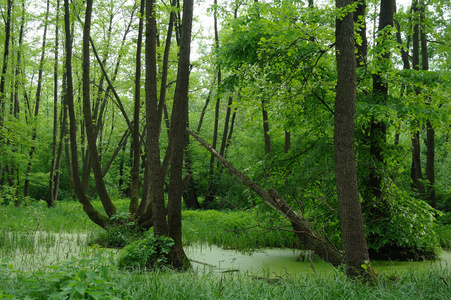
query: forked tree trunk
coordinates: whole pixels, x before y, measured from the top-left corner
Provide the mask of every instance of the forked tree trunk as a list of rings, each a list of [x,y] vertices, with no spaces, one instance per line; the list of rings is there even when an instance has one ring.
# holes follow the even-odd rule
[[[162,116],[162,106],[158,106],[157,81],[156,44],[157,35],[157,31],[154,7],[154,0],[146,0],[146,36],[145,45],[146,49],[145,54],[145,72],[146,112],[147,134],[146,146],[149,177],[150,201],[152,208],[154,231],[155,236],[168,236],[168,227],[166,217],[166,209],[164,195],[164,182],[165,178],[162,177],[162,171],[160,150],[159,145]],[[143,219],[145,213],[139,222],[146,222],[148,218]]]
[[[70,25],[70,19],[69,0],[64,0],[65,18],[65,34],[66,42],[65,40],[66,58],[66,74],[67,78],[66,101],[68,107],[70,123],[70,153],[73,183],[74,191],[79,201],[82,205],[84,210],[90,219],[95,223],[104,228],[108,226],[109,218],[98,212],[92,205],[82,190],[79,174],[77,140],[77,122],[75,114],[74,101],[73,94],[74,96],[72,70],[72,45]],[[92,8],[92,1],[89,0],[90,4]]]
[[[188,137],[185,129],[188,122],[188,96],[189,84],[190,62],[191,33],[193,13],[193,0],[184,0],[183,5],[183,17],[181,29],[181,38],[176,86],[171,119],[171,130],[170,130],[172,145],[170,178],[169,183],[168,214],[168,223],[169,235],[175,242],[171,252],[172,265],[177,268],[185,268],[189,266],[189,262],[183,250],[182,239],[181,200],[183,191],[185,185],[182,178],[184,150],[187,145]]]
[[[83,73],[83,113],[85,122],[87,139],[88,139],[88,150],[91,156],[92,167],[97,187],[98,194],[107,215],[110,217],[116,214],[116,208],[108,193],[103,179],[99,155],[96,142],[95,126],[93,122],[91,111],[90,88],[90,37],[92,8],[93,0],[86,0],[86,10],[83,34],[83,47],[82,51],[83,59],[82,63]]]

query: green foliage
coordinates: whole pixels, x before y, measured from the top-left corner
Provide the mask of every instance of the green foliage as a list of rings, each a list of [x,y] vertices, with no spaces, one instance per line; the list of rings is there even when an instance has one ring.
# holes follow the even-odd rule
[[[174,243],[174,241],[170,238],[162,236],[154,236],[150,234],[142,240],[138,240],[126,246],[119,254],[117,262],[119,268],[135,270],[153,269],[155,267],[167,264],[169,259],[169,254]]]
[[[122,290],[119,284],[113,259],[112,253],[108,252],[99,252],[94,256],[87,254],[81,259],[72,259],[61,264],[49,267],[47,271],[28,272],[18,271],[14,269],[13,265],[3,261],[0,266],[0,298],[31,299],[121,299]]]
[[[451,280],[451,272],[449,268],[430,268],[421,272],[410,270],[405,273],[383,274],[379,275],[379,284],[375,286],[347,279],[344,275],[338,272],[316,276],[265,278],[250,276],[246,274],[223,274],[187,272],[178,272],[157,269],[152,272],[119,272],[108,252],[91,258],[74,259],[50,268],[50,272],[41,272],[32,273],[15,270],[12,265],[5,262],[0,263],[0,298],[27,299],[185,299],[350,299],[449,299],[451,295],[449,284]]]
[[[364,207],[364,217],[366,220],[367,241],[369,249],[376,253],[384,255],[393,259],[412,259],[417,260],[437,258],[440,251],[439,239],[435,231],[434,222],[437,211],[431,208],[428,204],[421,200],[415,198],[400,190],[395,187],[390,187],[386,200],[379,203],[369,203],[370,207]],[[377,208],[379,219],[375,219],[371,215],[374,208]],[[397,253],[391,253],[394,249]]]

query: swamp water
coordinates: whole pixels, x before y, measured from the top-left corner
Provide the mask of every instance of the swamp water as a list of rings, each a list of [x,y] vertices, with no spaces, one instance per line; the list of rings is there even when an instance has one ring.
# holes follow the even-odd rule
[[[331,266],[308,252],[294,249],[262,249],[248,253],[244,253],[234,250],[223,249],[214,245],[191,245],[185,247],[186,254],[192,261],[192,268],[202,273],[212,272],[217,273],[244,272],[253,276],[266,277],[307,276],[315,275],[326,276],[335,272]],[[75,257],[81,257],[82,253],[90,252],[94,255],[99,252],[101,248],[90,248],[87,244],[87,233],[50,233],[38,231],[30,233],[21,233],[0,231],[0,261],[5,260],[13,264],[16,270],[32,271],[45,269],[46,266],[54,265]],[[415,269],[419,270],[434,267],[451,268],[451,252],[443,252],[440,261],[411,262],[372,261],[373,266],[380,271],[400,272]],[[115,254],[120,250],[114,249],[107,249]]]
[[[87,233],[51,233],[42,231],[26,232],[21,233],[17,232],[0,231],[0,261],[5,260],[9,263],[13,264],[16,270],[21,270],[32,271],[41,270],[48,266],[54,265],[70,259],[73,257],[80,257],[82,253],[86,252],[89,248],[87,244]]]
[[[192,260],[194,268],[201,272],[212,271],[220,273],[242,271],[247,272],[254,276],[268,277],[303,276],[315,275],[327,276],[336,272],[334,268],[330,265],[307,251],[292,249],[261,249],[251,253],[247,254],[231,250],[224,249],[214,246],[197,245],[186,247],[185,251],[188,257]],[[451,252],[443,252],[439,260],[433,261],[409,262],[411,261],[371,261],[373,267],[378,271],[397,272],[395,273],[411,270],[421,270],[433,267],[444,268],[451,268]]]

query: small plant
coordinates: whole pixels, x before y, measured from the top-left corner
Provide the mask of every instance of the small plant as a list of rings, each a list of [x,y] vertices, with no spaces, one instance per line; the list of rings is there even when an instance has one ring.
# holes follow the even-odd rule
[[[118,268],[135,269],[150,269],[160,265],[168,264],[169,255],[171,248],[174,244],[173,240],[170,238],[162,236],[156,236],[150,235],[144,239],[136,241],[125,247],[119,255],[118,262]]]
[[[38,271],[36,272],[23,272],[15,270],[12,264],[4,262],[0,265],[0,297],[20,299],[123,299],[118,281],[119,277],[116,274],[116,270],[111,252],[100,252],[92,257],[90,253],[86,253],[83,258],[70,260],[59,265],[48,267],[53,271],[49,272]]]

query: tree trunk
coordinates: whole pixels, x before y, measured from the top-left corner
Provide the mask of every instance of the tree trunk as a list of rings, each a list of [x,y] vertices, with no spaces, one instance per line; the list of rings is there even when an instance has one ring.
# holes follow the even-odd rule
[[[146,0],[146,38],[145,45],[146,49],[145,53],[146,73],[145,91],[146,93],[146,110],[147,136],[146,144],[147,158],[149,177],[150,199],[152,207],[154,234],[157,236],[168,236],[168,227],[166,217],[167,214],[165,205],[164,192],[163,188],[165,179],[162,175],[162,170],[160,156],[159,139],[160,135],[162,115],[162,106],[158,106],[157,83],[156,42],[157,36],[157,31],[153,0]],[[148,220],[140,218],[140,223]]]
[[[351,276],[358,276],[365,275],[366,271],[361,265],[366,265],[370,268],[363,221],[358,188],[354,147],[354,126],[356,99],[356,62],[354,46],[354,32],[353,13],[349,13],[341,19],[336,19],[336,42],[337,78],[334,123],[334,148],[335,174],[340,220],[341,224],[343,245],[345,253],[346,273]],[[352,4],[354,0],[335,0],[338,9]]]
[[[57,0],[57,7],[55,35],[55,51],[54,55],[55,59],[54,66],[54,71],[53,102],[53,122],[52,157],[50,173],[49,180],[49,196],[47,199],[47,204],[49,207],[53,206],[56,201],[54,192],[55,182],[54,183],[57,160],[58,126],[58,60],[59,33],[59,20],[60,0]]]
[[[218,136],[219,121],[220,101],[220,87],[222,79],[222,75],[220,66],[217,66],[217,86],[216,97],[215,114],[213,134],[212,145],[213,143],[213,148],[216,148]],[[209,177],[209,181],[203,206],[206,207],[211,203],[212,203],[215,197],[213,184],[214,178],[214,157],[212,154],[210,158]],[[214,30],[215,48],[219,49],[219,41],[218,18],[218,7],[217,0],[214,0]]]
[[[90,151],[92,166],[99,196],[106,213],[110,217],[116,214],[116,208],[110,198],[103,179],[99,154],[97,149],[95,129],[91,113],[90,88],[90,53],[89,49],[90,39],[91,19],[92,11],[92,4],[93,0],[87,0],[86,3],[87,4],[86,11],[83,34],[83,60],[82,64],[83,70],[83,113],[85,122],[87,139],[88,139],[88,150]]]
[[[277,211],[292,224],[293,229],[305,248],[313,251],[320,257],[334,266],[338,266],[342,264],[344,258],[342,253],[333,245],[329,242],[327,238],[323,238],[320,234],[314,232],[310,225],[300,212],[295,212],[293,208],[289,206],[279,194],[275,190],[271,189],[267,191],[255,183],[248,177],[233,167],[231,163],[224,159],[211,145],[207,143],[194,132],[187,128],[185,129],[204,147],[227,169],[229,173],[235,177],[246,186],[259,195],[264,203],[268,205],[273,209]]]
[[[220,151],[220,155],[224,157],[224,155],[228,138],[229,127],[231,112],[231,106],[233,102],[233,98],[230,96],[229,95],[228,105],[227,105],[225,121],[224,122],[224,127],[223,134]]]
[[[5,103],[6,99],[5,94],[5,90],[7,71],[10,45],[11,33],[11,24],[12,4],[12,0],[7,0],[7,11],[5,27],[5,34],[4,49],[3,58],[2,71],[0,75],[0,129],[3,128],[4,117],[5,111]]]
[[[429,119],[426,122],[426,136],[427,134],[426,141],[427,152],[426,157],[426,178],[427,180],[426,191],[425,191],[428,202],[433,208],[436,208],[435,180],[435,131],[433,126]],[[425,71],[429,70],[429,62],[427,40],[426,32],[425,11],[425,6],[424,1],[421,1],[420,6],[420,19],[421,23],[420,36],[421,45],[422,63],[422,69]]]
[[[419,122],[415,120],[412,125],[412,136],[411,140],[412,146],[412,164],[411,177],[413,182],[413,186],[419,194],[420,198],[424,198],[425,194],[424,186],[422,182],[423,178],[422,172],[421,161],[420,139]],[[414,70],[419,71],[420,69],[420,20],[416,15],[413,19],[414,25],[413,23],[412,54],[412,65]],[[412,11],[415,15],[419,14],[419,7],[418,0],[415,0],[412,5]],[[421,92],[419,88],[415,88],[415,94],[419,95]]]
[[[383,174],[383,170],[385,167],[384,152],[386,145],[386,125],[384,120],[377,120],[374,116],[372,119],[369,130],[369,151],[371,163],[368,184],[368,189],[370,193],[366,198],[373,198],[377,201],[382,201],[383,194],[382,190]],[[384,47],[384,41],[390,39],[391,35],[385,31],[389,27],[393,27],[393,18],[396,7],[396,3],[395,0],[382,0],[380,7],[378,35],[381,39],[377,46],[380,47]],[[381,70],[373,75],[373,98],[376,104],[385,105],[388,94],[388,84],[383,80]],[[390,58],[390,51],[384,49],[384,54],[377,58],[382,62]]]
[[[140,118],[141,96],[140,89],[141,91],[141,63],[142,43],[143,27],[144,25],[143,18],[140,18],[139,23],[136,57],[135,79],[134,100],[133,130],[132,135],[132,151],[133,155],[131,175],[131,193],[129,209],[130,214],[134,214],[138,211],[139,203],[139,186],[140,180],[139,176],[141,151],[140,134]],[[141,0],[140,9],[140,14],[144,16],[144,6],[145,2]]]
[[[72,61],[71,63],[72,55],[72,44],[70,28],[70,21],[69,0],[64,0],[65,14],[65,35],[66,39],[65,43],[66,55],[66,67],[67,85],[66,102],[69,110],[70,128],[70,141],[72,176],[73,180],[74,190],[78,199],[82,205],[84,210],[90,219],[95,223],[104,228],[108,226],[109,219],[97,211],[92,205],[82,190],[79,175],[77,140],[77,122],[75,112],[73,94]],[[90,4],[92,7],[92,1],[89,0]]]
[[[171,253],[172,265],[177,268],[185,268],[189,266],[189,261],[184,252],[182,242],[181,201],[184,186],[182,177],[183,167],[183,158],[184,152],[188,139],[186,128],[188,119],[188,96],[189,84],[190,62],[191,33],[193,13],[193,0],[184,0],[183,5],[183,17],[181,29],[181,42],[180,46],[176,88],[175,90],[172,114],[171,119],[171,126],[172,146],[170,178],[169,184],[168,217],[169,235],[175,242]]]
[[[264,135],[265,155],[267,157],[269,157],[271,152],[271,140],[269,132],[269,122],[267,110],[267,102],[266,100],[262,100],[261,104],[262,110],[262,115],[263,127]]]
[[[49,0],[47,0],[46,9],[46,13],[45,17],[42,47],[41,56],[39,65],[37,85],[36,98],[34,114],[34,117],[32,121],[34,124],[32,139],[33,142],[37,139],[37,118],[39,114],[40,104],[42,85],[42,81],[44,64],[46,44],[46,38],[48,25],[49,9]],[[24,188],[24,197],[29,197],[29,178],[33,162],[34,154],[36,147],[32,146],[29,153],[29,160],[26,171],[25,175]]]

